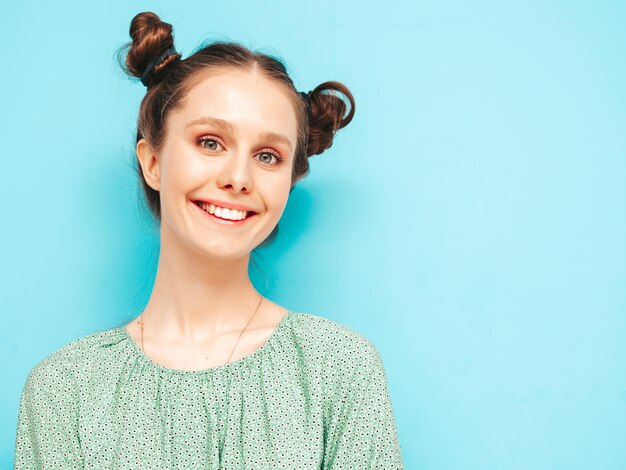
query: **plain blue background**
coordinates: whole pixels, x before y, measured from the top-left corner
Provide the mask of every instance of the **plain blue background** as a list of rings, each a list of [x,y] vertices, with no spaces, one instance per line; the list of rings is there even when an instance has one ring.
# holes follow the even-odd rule
[[[383,357],[407,469],[569,469],[626,469],[626,189],[626,6],[623,2],[493,1],[366,2],[354,0],[305,2],[280,1],[113,1],[105,2],[3,2],[2,27],[0,216],[1,298],[0,440],[2,469],[12,465],[19,396],[27,374],[36,363],[71,340],[134,318],[149,298],[158,245],[138,206],[137,184],[132,169],[137,108],[146,88],[124,77],[114,62],[115,49],[127,41],[131,18],[140,11],[152,10],[174,26],[176,48],[186,57],[203,39],[230,39],[283,58],[299,90],[307,91],[326,80],[340,80],[353,91],[357,104],[354,121],[338,133],[330,151],[311,158],[311,174],[292,192],[275,245],[260,252],[260,269],[252,274],[261,293],[290,309],[320,315],[344,324],[372,339]]]

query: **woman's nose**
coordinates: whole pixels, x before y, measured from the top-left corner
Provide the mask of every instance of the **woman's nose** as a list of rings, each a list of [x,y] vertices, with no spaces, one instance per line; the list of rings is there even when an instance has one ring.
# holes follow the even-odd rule
[[[224,160],[224,164],[221,169],[218,181],[219,186],[223,188],[232,188],[235,192],[250,191],[252,187],[252,170],[251,165],[253,162],[252,157],[242,151],[232,151]]]

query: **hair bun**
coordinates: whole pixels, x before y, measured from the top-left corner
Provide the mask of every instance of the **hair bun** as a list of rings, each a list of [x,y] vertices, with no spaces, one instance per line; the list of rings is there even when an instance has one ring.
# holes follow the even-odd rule
[[[320,154],[332,146],[334,136],[337,131],[351,122],[355,112],[355,102],[352,94],[346,86],[336,81],[328,81],[319,85],[308,94],[309,114],[309,132],[307,150],[307,156]],[[350,105],[348,113],[346,115],[346,102],[332,91],[340,92],[347,98]]]
[[[171,24],[164,22],[153,12],[141,12],[132,19],[129,32],[132,41],[124,46],[129,48],[125,59],[123,68],[127,74],[139,78],[144,85],[149,87],[155,84],[165,76],[164,72],[168,69],[170,65],[179,60],[181,56],[174,48],[173,28]]]
[[[158,57],[150,60],[140,78],[141,82],[147,87],[149,87],[154,77],[154,71],[156,68],[159,72],[159,75],[163,76],[163,72],[167,67],[164,65],[168,65],[180,59],[180,56],[174,48],[170,48]],[[168,60],[170,56],[175,56],[170,60]]]

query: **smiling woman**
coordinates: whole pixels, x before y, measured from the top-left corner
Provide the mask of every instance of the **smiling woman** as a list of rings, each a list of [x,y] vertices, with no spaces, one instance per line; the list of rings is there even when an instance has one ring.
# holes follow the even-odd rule
[[[216,42],[204,45],[184,60],[175,49],[171,26],[149,11],[134,16],[123,69],[148,87],[139,111],[136,145],[137,173],[146,202],[161,231],[159,261],[153,290],[145,309],[130,323],[79,338],[45,358],[30,371],[21,395],[14,468],[214,468],[403,469],[402,457],[383,363],[375,346],[367,338],[345,326],[317,315],[289,310],[259,295],[248,276],[249,256],[255,248],[272,241],[292,189],[309,171],[308,158],[331,147],[335,133],[351,121],[355,107],[351,92],[342,83],[327,81],[307,93],[297,91],[281,60],[252,51],[237,43]]]

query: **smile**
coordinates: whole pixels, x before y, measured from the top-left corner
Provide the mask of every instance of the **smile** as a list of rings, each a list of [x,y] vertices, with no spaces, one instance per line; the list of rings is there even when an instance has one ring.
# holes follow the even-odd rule
[[[208,205],[199,201],[193,201],[194,205],[200,209],[214,220],[225,224],[234,225],[239,225],[253,217],[257,213],[248,211],[231,210],[210,204]]]

